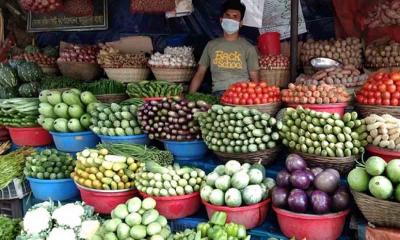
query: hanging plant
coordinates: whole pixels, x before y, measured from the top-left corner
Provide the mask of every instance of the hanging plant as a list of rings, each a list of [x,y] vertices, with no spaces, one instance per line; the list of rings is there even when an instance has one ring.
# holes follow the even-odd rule
[[[130,9],[132,13],[162,13],[174,10],[175,8],[175,0],[131,0],[131,5]]]
[[[34,13],[49,13],[58,11],[62,10],[63,6],[63,1],[61,0],[20,0],[20,4],[23,10],[28,11],[30,11]]]
[[[64,0],[64,13],[70,16],[80,17],[87,16],[92,16],[94,13],[94,7],[93,0]]]

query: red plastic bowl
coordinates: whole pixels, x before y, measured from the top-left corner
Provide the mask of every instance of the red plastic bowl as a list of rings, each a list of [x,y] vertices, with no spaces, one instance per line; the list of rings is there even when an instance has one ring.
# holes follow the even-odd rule
[[[261,225],[265,221],[269,208],[269,204],[271,201],[271,199],[266,199],[260,203],[248,206],[238,207],[216,206],[204,201],[203,202],[206,208],[209,219],[210,219],[214,212],[218,211],[227,212],[227,221],[236,223],[244,225],[247,229],[251,229]]]
[[[345,110],[348,105],[347,103],[326,104],[303,104],[287,103],[287,106],[290,107],[295,108],[298,106],[303,106],[301,107],[306,108],[320,112],[337,113],[341,116],[343,116],[345,112]]]
[[[5,141],[9,140],[9,133],[7,129],[8,128],[0,127],[0,141]]]
[[[378,147],[372,145],[368,145],[366,148],[366,149],[370,154],[374,156],[378,156],[382,158],[387,162],[389,162],[394,159],[400,159],[400,151],[394,151]]]
[[[195,192],[191,194],[187,195],[178,196],[164,197],[160,197],[150,196],[142,192],[139,192],[141,196],[145,198],[149,197],[153,198],[156,202],[156,208],[161,215],[165,216],[168,220],[182,218],[190,216],[196,213],[199,209],[201,205],[201,200],[199,192]]]
[[[29,146],[34,147],[50,145],[53,141],[52,137],[48,131],[40,127],[36,127],[32,128],[8,128],[12,142],[16,145],[21,146]]]
[[[319,240],[335,240],[339,238],[343,230],[346,218],[350,210],[346,210],[341,212],[329,214],[321,215],[301,214],[277,208],[273,206],[273,210],[276,212],[279,225],[281,230],[286,237],[290,238],[295,237],[296,239]]]
[[[114,190],[110,191],[91,189],[81,186],[75,183],[79,189],[82,201],[91,206],[93,206],[96,212],[102,214],[110,214],[113,209],[118,205],[124,203],[130,199],[138,195],[136,189],[124,190]]]

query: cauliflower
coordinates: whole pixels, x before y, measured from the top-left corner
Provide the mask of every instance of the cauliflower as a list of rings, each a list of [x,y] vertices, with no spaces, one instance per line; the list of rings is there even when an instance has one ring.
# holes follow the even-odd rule
[[[82,206],[82,205],[71,203],[60,207],[56,209],[53,213],[52,218],[56,221],[58,225],[65,226],[72,228],[73,228],[77,227],[81,225],[82,221],[81,217],[85,214],[85,210]]]
[[[75,234],[74,230],[68,228],[56,227],[51,230],[46,240],[76,240],[77,238]]]
[[[80,239],[90,240],[95,234],[99,228],[100,226],[100,222],[97,220],[88,220],[83,222],[82,222],[80,231],[79,236]]]
[[[37,234],[41,232],[46,231],[51,228],[51,217],[50,213],[46,208],[40,207],[31,210],[27,212],[23,220],[23,230],[29,235]]]

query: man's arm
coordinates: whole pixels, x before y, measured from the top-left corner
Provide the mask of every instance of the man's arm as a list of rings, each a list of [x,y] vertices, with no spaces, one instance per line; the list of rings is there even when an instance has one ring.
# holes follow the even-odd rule
[[[258,70],[256,71],[250,71],[249,73],[250,77],[250,81],[255,82],[259,82],[259,72]]]
[[[199,65],[198,69],[192,80],[190,85],[189,92],[196,92],[200,87],[204,79],[205,75],[207,71],[207,67],[203,66],[204,65]]]

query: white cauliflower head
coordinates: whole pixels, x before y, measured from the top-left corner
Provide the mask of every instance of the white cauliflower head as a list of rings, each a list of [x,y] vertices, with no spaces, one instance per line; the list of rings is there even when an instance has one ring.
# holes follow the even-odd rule
[[[83,222],[82,221],[81,230],[80,228],[79,238],[82,239],[88,240],[92,239],[92,238],[100,227],[100,222],[97,220],[87,220]]]
[[[40,207],[39,208],[33,209],[27,212],[23,220],[23,228],[25,232],[29,235],[33,234],[37,234],[41,232],[46,231],[51,228],[51,217],[50,213],[46,208]]]
[[[77,238],[73,229],[58,227],[56,227],[51,230],[46,240],[76,240]]]
[[[72,228],[74,228],[81,225],[82,221],[81,217],[83,216],[85,212],[84,208],[81,205],[77,204],[71,203],[60,207],[56,209],[53,213],[52,218],[56,221],[58,225],[65,226]]]

